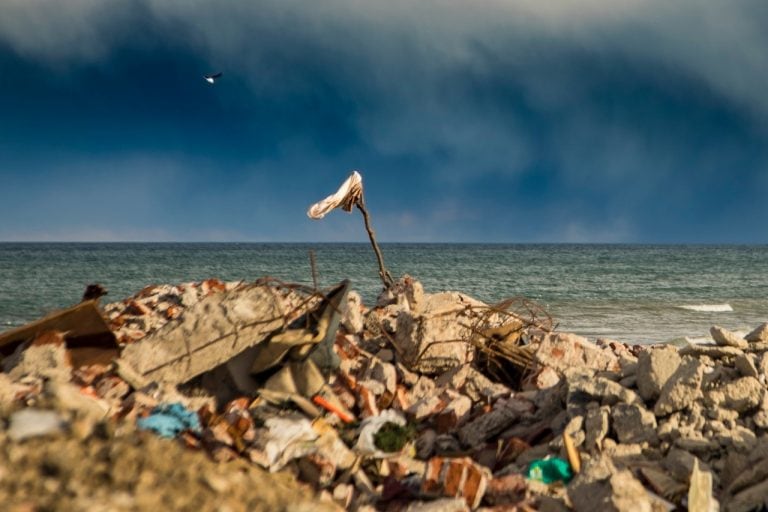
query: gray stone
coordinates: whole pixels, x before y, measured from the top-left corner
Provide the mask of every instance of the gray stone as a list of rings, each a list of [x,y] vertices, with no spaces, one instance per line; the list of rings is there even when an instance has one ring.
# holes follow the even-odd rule
[[[532,405],[530,402],[514,399],[510,399],[499,405],[489,412],[480,416],[459,429],[458,436],[463,445],[470,447],[475,447],[503,431],[516,421],[532,412]]]
[[[768,322],[761,324],[752,331],[745,336],[745,340],[749,342],[768,342]]]
[[[730,499],[724,508],[725,512],[750,512],[764,509],[766,502],[766,496],[768,496],[768,480],[765,480],[741,491]]]
[[[641,483],[627,469],[617,470],[606,456],[597,461],[587,464],[582,471],[568,486],[568,495],[576,512],[592,512],[596,511],[617,512],[649,512],[653,510],[652,499]]]
[[[768,393],[763,393],[763,395],[757,411],[754,415],[753,418],[755,425],[763,429],[768,429]]]
[[[757,438],[752,430],[738,425],[736,425],[730,429],[725,429],[715,435],[715,438],[721,446],[727,449],[733,449],[743,453],[745,453],[753,449],[757,442]]]
[[[740,412],[744,412],[757,407],[761,403],[764,392],[764,388],[755,377],[743,377],[708,392],[706,397],[709,404],[729,409]]]
[[[457,292],[444,292],[424,295],[421,306],[417,312],[404,309],[398,314],[394,341],[403,360],[409,369],[432,375],[438,374],[455,367],[469,363],[474,359],[475,347],[468,342],[475,334],[471,326],[480,320],[480,314],[488,309],[485,304],[470,297]]]
[[[710,334],[717,345],[724,346],[729,346],[739,348],[745,348],[748,346],[748,342],[734,333],[722,327],[715,325],[710,328]]]
[[[669,346],[663,346],[644,351],[638,356],[637,377],[637,388],[640,395],[644,400],[649,401],[655,400],[659,397],[661,390],[666,382],[679,366],[681,362],[681,358],[676,348]]]
[[[654,413],[658,416],[665,416],[669,414],[692,406],[694,402],[702,397],[701,384],[703,375],[704,365],[699,360],[692,358],[684,360],[676,371],[672,374],[663,387],[659,398],[654,407]]]
[[[296,310],[296,304],[302,301],[301,297],[287,290],[279,290],[267,285],[251,285],[228,291],[209,295],[189,307],[178,320],[169,322],[160,329],[124,349],[120,361],[135,370],[146,379],[176,383],[183,383],[228,361],[242,352],[263,342],[266,338],[285,326],[284,315],[286,311]],[[299,313],[306,312],[312,304],[299,309]],[[293,347],[288,345],[286,352]]]
[[[596,407],[588,409],[585,418],[584,424],[586,436],[585,443],[585,449],[591,453],[599,453],[602,449],[602,444],[609,431],[609,425],[610,406],[604,406],[602,407]]]
[[[569,413],[573,410],[576,415],[580,409],[593,400],[601,405],[614,405],[620,402],[642,404],[641,398],[634,392],[623,387],[618,383],[605,378],[595,377],[588,371],[573,369],[565,373],[568,389],[567,401]]]
[[[664,467],[674,479],[683,482],[687,482],[693,469],[696,458],[693,454],[679,448],[671,448],[662,462]],[[705,465],[700,465],[701,470],[708,467]]]
[[[655,444],[659,441],[656,432],[657,424],[656,419],[653,413],[638,405],[634,404],[618,404],[611,409],[612,428],[616,435],[619,442],[628,444],[635,443],[644,443]]]
[[[755,356],[752,354],[739,354],[734,361],[734,365],[741,375],[747,377],[752,377],[757,379],[759,377],[759,373],[754,362]]]
[[[483,374],[470,365],[465,365],[449,370],[435,380],[436,386],[448,386],[463,393],[476,402],[481,401],[486,402],[490,400],[494,400],[505,396],[509,396],[511,390],[506,386],[492,381]]]
[[[619,359],[610,349],[601,348],[592,343],[586,338],[571,333],[552,333],[544,336],[534,356],[535,362],[541,367],[550,367],[560,372],[564,372],[567,368],[587,368],[598,371],[613,371],[618,372],[620,368]]]
[[[739,355],[743,352],[735,347],[727,346],[707,345],[694,344],[683,347],[679,351],[679,356],[692,356],[700,358],[707,357],[717,359],[727,357],[734,357]]]

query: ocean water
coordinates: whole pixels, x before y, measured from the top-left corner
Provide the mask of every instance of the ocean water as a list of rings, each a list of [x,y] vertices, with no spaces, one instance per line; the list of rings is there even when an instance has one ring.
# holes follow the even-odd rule
[[[559,329],[595,338],[609,338],[634,343],[662,342],[686,336],[695,338],[706,337],[710,326],[717,324],[733,330],[747,331],[768,319],[768,246],[527,245],[481,244],[382,244],[385,264],[395,277],[408,273],[422,281],[427,292],[458,290],[489,303],[520,295],[542,304],[556,320]],[[369,244],[167,243],[0,243],[0,330],[28,322],[54,309],[77,303],[86,284],[98,281],[110,291],[106,301],[120,300],[153,283],[177,283],[216,277],[225,280],[254,280],[265,275],[308,285],[312,283],[308,253],[315,252],[320,287],[326,287],[348,277],[370,306],[381,289],[375,258]]]

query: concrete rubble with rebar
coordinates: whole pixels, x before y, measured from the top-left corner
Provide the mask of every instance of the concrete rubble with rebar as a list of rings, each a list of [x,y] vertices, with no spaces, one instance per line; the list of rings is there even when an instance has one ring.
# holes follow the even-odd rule
[[[622,511],[701,510],[751,511],[765,507],[768,494],[768,323],[743,336],[713,325],[711,344],[634,346],[558,332],[544,308],[519,297],[490,306],[459,292],[427,293],[418,281],[405,275],[380,296],[375,306],[366,307],[357,292],[344,290],[341,302],[329,304],[325,292],[265,279],[252,283],[203,282],[146,287],[134,296],[100,308],[119,351],[106,362],[95,341],[86,350],[66,332],[46,330],[22,340],[8,336],[0,381],[3,468],[26,459],[25,472],[0,471],[0,496],[9,508],[67,506],[81,510],[140,510],[156,504],[141,492],[163,493],[163,477],[183,495],[168,499],[181,508],[225,503],[225,510],[320,508],[358,510],[618,510]],[[195,413],[201,428],[183,430],[166,441],[136,427],[137,422],[168,402]],[[162,450],[201,468],[201,474],[171,477],[145,460],[147,450]],[[573,479],[545,482],[528,473],[532,462],[556,458],[569,461]],[[248,482],[281,477],[279,485],[304,487],[281,496]],[[51,446],[71,451],[75,463],[60,462]],[[85,467],[98,467],[100,477],[86,476]],[[328,339],[330,354],[318,357]]]

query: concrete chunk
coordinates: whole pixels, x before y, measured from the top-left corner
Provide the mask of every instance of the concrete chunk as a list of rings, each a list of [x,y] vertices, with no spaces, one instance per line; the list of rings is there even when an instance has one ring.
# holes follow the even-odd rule
[[[697,359],[690,358],[684,361],[681,365],[668,380],[661,391],[661,395],[655,405],[654,412],[657,416],[665,416],[671,413],[691,407],[696,400],[702,398],[701,384],[703,376],[704,364]]]
[[[748,346],[748,342],[734,333],[722,327],[715,325],[710,328],[710,333],[713,339],[718,345],[725,346],[729,346],[739,348],[745,348]]]
[[[646,401],[654,400],[658,398],[664,385],[669,378],[675,371],[681,363],[681,358],[676,347],[665,346],[664,347],[654,348],[641,352],[638,358],[637,376],[637,386],[640,396]]]

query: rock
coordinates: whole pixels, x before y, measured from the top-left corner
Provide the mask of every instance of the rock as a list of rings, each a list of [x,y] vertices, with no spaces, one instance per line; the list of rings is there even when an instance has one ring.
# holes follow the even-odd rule
[[[495,383],[489,379],[483,374],[473,367],[468,364],[448,370],[433,381],[437,387],[448,386],[466,395],[474,402],[485,402],[505,396],[509,396],[510,389],[502,384]]]
[[[651,497],[640,482],[627,469],[617,470],[606,456],[596,461],[587,464],[580,474],[568,485],[568,495],[573,504],[573,509],[577,512],[609,511],[614,512],[649,512],[653,510]]]
[[[722,407],[740,412],[744,412],[757,407],[762,402],[764,391],[763,387],[755,377],[742,377],[716,389],[712,390],[707,393],[707,402],[712,405]]]
[[[347,306],[342,315],[341,319],[341,323],[348,333],[355,334],[362,332],[364,328],[364,317],[363,313],[364,307],[362,302],[362,298],[358,292],[354,291],[350,291],[347,296]]]
[[[768,480],[765,480],[741,491],[730,499],[724,509],[727,512],[750,512],[764,509],[766,502],[766,496],[768,496]]]
[[[684,347],[679,350],[679,356],[709,357],[715,359],[727,357],[735,357],[743,353],[741,350],[735,347],[729,346],[705,345],[692,344]]]
[[[602,449],[603,440],[609,432],[609,420],[611,407],[607,406],[591,408],[587,411],[584,424],[586,436],[584,448],[591,453],[599,453]]]
[[[504,402],[499,404],[491,411],[478,417],[459,429],[458,436],[463,445],[470,447],[475,447],[503,431],[514,422],[531,413],[533,408],[529,402],[512,398]]]
[[[658,398],[664,385],[681,363],[681,358],[676,348],[668,345],[643,351],[638,357],[637,372],[637,388],[640,395],[645,401],[651,401]]]
[[[592,376],[589,371],[573,369],[566,372],[566,379],[568,386],[567,404],[569,412],[573,410],[575,415],[580,408],[594,400],[602,405],[614,405],[620,402],[641,404],[642,400],[636,393],[623,387],[618,383],[605,378]]]
[[[568,333],[551,333],[544,336],[534,356],[534,360],[539,367],[550,367],[560,372],[572,367],[581,368],[587,368],[597,371],[620,371],[619,359],[613,352],[608,349],[597,347],[586,338]]]
[[[768,429],[768,393],[763,393],[763,395],[757,411],[754,415],[753,418],[755,425],[763,429]]]
[[[715,325],[710,328],[710,333],[717,345],[734,347],[739,348],[745,348],[748,346],[748,342],[734,333],[722,327]]]
[[[20,345],[14,353],[3,361],[3,371],[7,373],[12,380],[18,380],[24,376],[37,376],[65,382],[70,380],[72,373],[72,363],[70,354],[66,346],[63,333],[55,331],[49,331],[39,334],[31,343]]]
[[[703,376],[704,366],[698,359],[690,358],[683,360],[679,368],[672,374],[663,387],[659,398],[654,407],[654,413],[658,416],[665,416],[671,413],[687,408],[691,407],[694,402],[702,397],[701,384]]]
[[[469,363],[474,359],[474,348],[468,341],[475,335],[471,327],[480,319],[481,311],[488,307],[483,303],[457,292],[444,292],[424,295],[422,307],[416,312],[404,310],[398,314],[394,341],[403,357],[403,361],[410,370],[430,375],[438,374],[455,367]]]
[[[745,336],[745,340],[749,342],[768,342],[768,322],[761,324],[752,331]]]
[[[646,442],[652,445],[658,443],[658,437],[656,433],[657,424],[656,419],[653,413],[636,404],[627,404],[619,403],[612,408],[611,412],[612,428],[615,433],[619,442],[628,444],[635,443],[642,443]]]
[[[472,401],[469,397],[459,394],[455,394],[446,407],[434,417],[434,423],[439,433],[446,433],[451,432],[460,427],[468,420],[470,412],[472,408]]]
[[[684,450],[677,448],[670,449],[662,463],[664,467],[675,480],[687,482],[689,478],[697,459],[694,455]],[[701,470],[708,469],[706,465],[700,465]]]
[[[747,377],[759,378],[759,373],[753,360],[755,356],[751,354],[741,354],[736,357],[734,361],[734,365],[741,375]]]
[[[416,455],[419,459],[426,460],[433,454],[437,436],[437,433],[432,429],[426,429],[420,434],[415,443]]]

